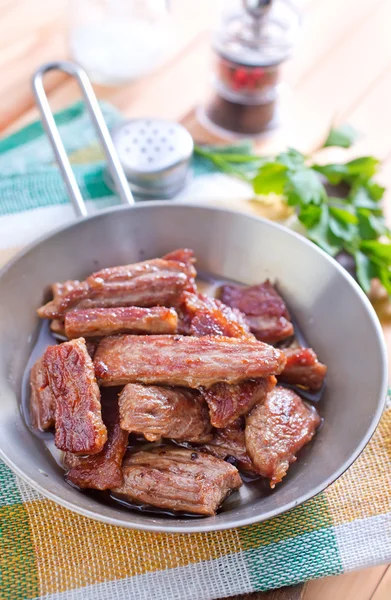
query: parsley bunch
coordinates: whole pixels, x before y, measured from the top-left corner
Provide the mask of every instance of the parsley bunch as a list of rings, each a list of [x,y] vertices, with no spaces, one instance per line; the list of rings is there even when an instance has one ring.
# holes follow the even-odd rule
[[[336,258],[347,254],[354,260],[356,276],[362,288],[368,294],[372,278],[378,278],[391,297],[391,233],[385,224],[381,203],[385,190],[374,179],[380,162],[372,156],[364,156],[344,163],[318,164],[310,158],[291,148],[273,157],[262,157],[236,149],[213,149],[196,146],[195,152],[214,163],[220,170],[250,182],[256,194],[261,195],[276,194],[283,197],[287,204],[294,207],[299,220],[305,228],[309,238],[329,254]],[[330,131],[324,146],[349,147],[357,135],[350,126],[346,125]]]

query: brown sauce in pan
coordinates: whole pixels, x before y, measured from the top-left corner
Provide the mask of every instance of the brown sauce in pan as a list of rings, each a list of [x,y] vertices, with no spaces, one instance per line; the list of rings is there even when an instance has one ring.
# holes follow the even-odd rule
[[[22,380],[21,401],[21,410],[25,421],[32,434],[41,439],[57,464],[65,471],[63,463],[63,452],[55,447],[53,431],[41,431],[33,428],[31,424],[29,404],[30,400],[30,371],[37,359],[41,357],[48,346],[62,341],[54,336],[50,329],[49,321],[42,321],[37,329],[35,343],[30,354]],[[147,505],[134,503],[116,496],[108,491],[89,490],[81,489],[68,482],[70,486],[106,505],[110,505],[127,510],[133,510],[159,516],[163,516],[167,518],[205,518],[201,515],[174,512]],[[261,478],[247,476],[241,473],[244,484],[240,490],[228,498],[220,510],[226,510],[241,501],[235,500],[239,495],[245,497],[251,493],[251,488],[255,485],[257,486],[258,496],[266,496],[273,493],[270,489],[268,481]],[[203,273],[197,280],[198,290],[202,293],[215,297],[218,293],[219,288],[226,283],[238,283],[228,279],[223,280]],[[128,452],[135,452],[160,445],[156,443],[152,443],[131,434],[129,438]],[[320,400],[323,390],[313,393],[285,384],[281,384],[294,389],[305,399],[315,402]],[[299,345],[308,346],[297,322],[290,311],[291,316],[295,329],[295,339]],[[193,447],[185,442],[176,444],[186,447]],[[101,394],[105,394],[106,390],[102,387]],[[231,462],[229,456],[227,460]]]

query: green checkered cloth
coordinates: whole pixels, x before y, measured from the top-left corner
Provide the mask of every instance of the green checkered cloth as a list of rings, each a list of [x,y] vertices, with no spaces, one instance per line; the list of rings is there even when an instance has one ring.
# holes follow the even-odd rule
[[[40,122],[36,122],[0,141],[0,215],[20,212],[42,207],[69,203],[65,186],[54,160],[52,150],[47,140]],[[89,116],[85,111],[83,103],[78,103],[56,115],[56,122],[83,196],[87,200],[97,201],[100,207],[118,204],[118,200],[107,186],[104,179],[105,159]],[[100,103],[101,109],[109,129],[122,120],[121,114],[113,107],[106,103]],[[192,166],[195,177],[213,172],[213,166],[206,160],[201,157],[194,157]],[[248,144],[237,146],[240,151],[248,151]]]

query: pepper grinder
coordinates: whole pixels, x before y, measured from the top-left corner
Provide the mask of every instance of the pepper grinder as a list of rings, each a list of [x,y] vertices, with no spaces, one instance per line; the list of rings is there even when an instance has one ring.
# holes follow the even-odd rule
[[[299,14],[294,4],[289,0],[242,0],[240,9],[223,15],[221,26],[213,37],[213,49],[215,53],[215,69],[213,77],[213,96],[209,103],[199,112],[200,119],[203,125],[220,135],[229,134],[256,136],[273,128],[278,122],[279,83],[281,66],[290,55],[300,20]]]

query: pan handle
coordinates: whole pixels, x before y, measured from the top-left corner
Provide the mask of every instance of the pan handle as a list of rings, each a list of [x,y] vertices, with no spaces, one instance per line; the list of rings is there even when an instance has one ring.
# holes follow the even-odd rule
[[[75,78],[81,90],[87,108],[104,150],[110,172],[121,201],[124,205],[134,205],[134,200],[107,127],[88,76],[82,68],[72,62],[64,61],[57,61],[44,64],[34,74],[32,84],[35,97],[41,115],[43,126],[51,144],[71,201],[78,218],[87,216],[87,209],[68,158],[50,107],[43,83],[43,77],[47,72],[57,70],[64,72]]]

